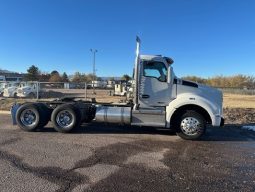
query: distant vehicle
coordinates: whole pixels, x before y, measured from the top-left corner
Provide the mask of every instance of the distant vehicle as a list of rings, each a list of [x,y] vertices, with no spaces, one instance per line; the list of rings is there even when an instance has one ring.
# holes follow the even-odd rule
[[[23,98],[36,98],[37,96],[37,87],[38,83],[36,82],[22,82],[21,84],[20,82],[19,88],[17,90],[17,96]],[[39,92],[39,86],[38,88],[38,94]]]
[[[127,89],[126,85],[122,84],[115,84],[114,89],[114,94],[112,95],[117,96],[126,96],[127,94]]]
[[[5,89],[6,82],[2,82],[1,84],[0,82],[0,97],[2,97],[4,92],[4,87]]]
[[[102,88],[106,88],[107,84],[107,82],[103,81],[92,81],[91,84],[93,89],[93,85],[94,87],[95,88],[100,88],[98,89]]]
[[[17,89],[19,85],[19,82],[9,82],[5,84],[3,95],[5,97],[12,97],[17,98]]]
[[[107,83],[106,88],[111,89],[113,89],[115,84],[115,81],[111,80],[108,80]]]

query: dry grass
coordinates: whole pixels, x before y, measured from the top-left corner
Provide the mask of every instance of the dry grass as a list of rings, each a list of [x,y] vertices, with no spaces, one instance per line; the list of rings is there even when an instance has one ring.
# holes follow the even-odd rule
[[[245,95],[229,94],[225,93],[224,95],[223,104],[224,108],[255,108],[255,95]]]

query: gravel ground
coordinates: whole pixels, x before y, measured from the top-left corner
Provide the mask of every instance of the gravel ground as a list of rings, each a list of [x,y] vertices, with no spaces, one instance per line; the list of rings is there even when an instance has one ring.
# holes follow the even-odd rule
[[[255,109],[253,108],[225,108],[224,111],[224,117],[226,121],[227,124],[244,124],[255,123]]]
[[[158,130],[151,128],[146,128],[114,126],[107,126],[100,124],[83,125],[75,134],[62,134],[55,132],[50,123],[46,128],[36,132],[25,132],[11,125],[10,115],[0,114],[0,192],[19,191],[29,192],[36,191],[55,191],[59,192],[70,191],[76,192],[85,191],[102,192],[106,191],[113,192],[128,191],[126,192],[176,191],[255,191],[255,136],[254,132],[243,130],[238,126],[228,125],[223,128],[208,128],[207,133],[200,141],[186,141],[179,138],[167,130]]]

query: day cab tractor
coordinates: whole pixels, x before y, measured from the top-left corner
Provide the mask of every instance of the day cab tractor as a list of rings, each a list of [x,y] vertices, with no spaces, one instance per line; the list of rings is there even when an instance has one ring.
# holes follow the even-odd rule
[[[37,98],[38,93],[39,95],[39,90],[40,88],[38,82],[21,82],[17,90],[17,96],[21,98],[29,98],[34,99],[32,98]]]
[[[136,60],[135,61],[133,83],[133,97],[130,102],[114,104],[115,103],[101,103],[78,100],[74,98],[64,98],[48,102],[25,103],[21,105],[17,104],[13,106],[12,111],[13,121],[22,129],[26,131],[33,131],[39,128],[43,128],[50,120],[58,132],[66,133],[72,131],[84,122],[99,122],[123,124],[134,126],[148,126],[160,128],[173,129],[181,138],[189,140],[199,139],[205,132],[207,125],[220,126],[224,125],[222,106],[223,99],[221,91],[210,87],[193,82],[183,80],[179,78],[174,74],[172,66],[173,62],[171,58],[158,55],[140,55],[140,40],[137,36]]]

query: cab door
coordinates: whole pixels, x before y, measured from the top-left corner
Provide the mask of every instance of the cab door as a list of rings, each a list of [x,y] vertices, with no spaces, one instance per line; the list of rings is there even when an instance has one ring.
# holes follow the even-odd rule
[[[154,107],[167,106],[172,99],[171,98],[172,94],[171,93],[172,87],[171,89],[171,84],[167,82],[168,72],[168,65],[162,62],[158,61],[145,61],[141,62],[140,74],[139,93],[139,101],[140,107],[144,108],[149,107]]]

